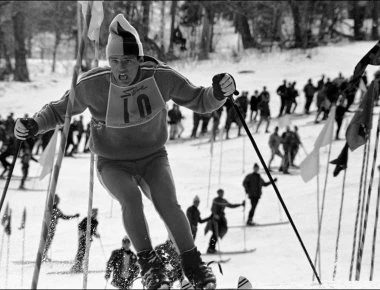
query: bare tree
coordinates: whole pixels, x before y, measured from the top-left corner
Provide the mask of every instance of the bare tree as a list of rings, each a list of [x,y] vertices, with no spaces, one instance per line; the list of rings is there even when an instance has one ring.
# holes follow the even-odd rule
[[[168,53],[171,55],[173,55],[174,43],[174,33],[175,21],[177,9],[177,1],[172,1],[171,10],[171,22],[170,35],[170,39]]]
[[[378,27],[379,11],[379,4],[377,0],[373,0],[371,1],[372,23],[371,36],[372,40],[377,40],[379,37]]]
[[[25,11],[27,11],[28,1],[14,1],[12,4],[12,17],[14,29],[15,51],[15,60],[14,79],[15,81],[28,82],[30,81],[29,76],[26,60],[27,52],[25,46]]]

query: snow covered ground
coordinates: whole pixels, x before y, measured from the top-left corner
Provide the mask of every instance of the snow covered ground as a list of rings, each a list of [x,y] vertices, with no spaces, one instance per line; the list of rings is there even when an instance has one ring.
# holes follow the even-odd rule
[[[273,117],[278,115],[279,98],[274,92],[283,79],[296,81],[300,95],[296,112],[302,114],[304,102],[302,89],[308,78],[312,78],[314,83],[324,74],[332,79],[342,72],[344,76],[349,76],[360,59],[376,42],[360,42],[316,48],[305,52],[296,50],[282,53],[258,54],[253,51],[245,52],[240,62],[234,62],[227,54],[215,56],[209,61],[191,63],[187,61],[171,64],[195,84],[209,86],[213,75],[222,72],[229,72],[234,76],[239,90],[247,90],[251,93],[265,85],[271,94],[271,108]],[[320,288],[317,283],[312,281],[312,271],[290,224],[277,226],[253,228],[231,228],[220,244],[220,250],[238,250],[256,248],[255,252],[249,254],[233,255],[228,263],[222,264],[224,275],[220,274],[217,267],[213,265],[220,288],[236,287],[238,276],[246,276],[256,288]],[[190,206],[195,195],[201,198],[200,210],[203,216],[209,215],[211,202],[218,188],[225,189],[225,198],[231,202],[240,202],[245,198],[242,183],[243,177],[252,170],[253,163],[259,161],[247,137],[236,138],[235,126],[230,132],[231,140],[215,143],[213,159],[211,164],[209,144],[203,143],[208,139],[168,143],[167,148],[176,184],[179,202],[184,210]],[[321,237],[321,270],[322,288],[380,288],[380,259],[378,238],[374,282],[369,282],[369,274],[375,207],[379,177],[377,169],[374,178],[366,242],[364,250],[361,281],[348,282],[351,253],[363,148],[349,154],[349,159],[336,280],[332,280],[342,181],[342,174],[333,179],[330,166]],[[10,238],[9,259],[7,253],[7,237],[3,238],[0,265],[0,288],[30,288],[40,236],[48,179],[39,181],[40,165],[32,162],[26,191],[17,190],[21,177],[20,163],[17,164],[6,200],[12,209],[12,234]],[[56,192],[61,196],[60,207],[65,214],[81,213],[80,220],[59,221],[51,252],[54,262],[42,265],[38,288],[82,288],[82,275],[63,274],[70,268],[77,246],[77,224],[87,213],[89,178],[89,154],[77,154],[75,158],[64,158]],[[32,114],[48,102],[60,98],[71,84],[72,62],[60,62],[57,73],[51,75],[49,61],[29,60],[31,83],[0,82],[0,113],[4,118],[11,111],[21,118],[25,113]],[[99,208],[99,231],[102,240],[95,239],[91,246],[88,288],[104,288],[106,284],[104,278],[105,265],[111,251],[121,246],[121,240],[125,233],[121,220],[120,207],[95,179],[94,206]],[[316,178],[305,184],[296,170],[291,170],[292,175],[272,174],[278,178],[277,185],[310,255],[314,261],[317,235],[317,211]],[[266,187],[255,214],[255,221],[259,223],[269,223],[287,220],[273,189]],[[310,151],[316,138],[323,126],[313,124],[314,114],[307,116],[298,115],[293,117],[292,124],[297,125],[305,147]],[[165,228],[149,201],[144,199],[146,214],[154,244],[162,243],[168,236]],[[241,225],[248,213],[249,205],[245,213],[239,208],[225,210],[229,225]],[[266,161],[271,157],[267,145],[269,134],[260,133],[253,135]],[[25,249],[25,263],[21,265],[23,238],[23,232],[18,230],[24,206],[27,210]],[[201,252],[206,250],[210,235],[205,236],[201,224],[196,242]],[[186,117],[184,137],[190,136],[192,124],[192,112],[184,108],[180,108]],[[321,150],[321,188],[323,188],[327,158],[327,148]],[[336,158],[344,144],[344,140],[333,142],[331,159]],[[305,153],[301,150],[296,160],[297,165],[304,159]],[[376,129],[379,112],[378,106],[375,110],[374,125]],[[376,68],[369,67],[367,71],[370,81]],[[352,114],[343,122],[342,137]],[[212,165],[210,190],[208,187],[210,164]],[[254,70],[252,74],[238,74],[245,70]],[[273,119],[270,130],[278,123],[277,119]],[[5,181],[0,179],[0,189],[4,187]],[[275,159],[273,164],[277,166],[281,160]],[[140,281],[133,286],[141,288]],[[85,122],[90,119],[86,111]]]

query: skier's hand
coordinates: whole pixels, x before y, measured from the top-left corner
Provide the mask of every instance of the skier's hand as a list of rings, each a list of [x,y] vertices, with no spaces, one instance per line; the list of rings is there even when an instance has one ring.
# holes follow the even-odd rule
[[[14,134],[17,139],[21,140],[25,140],[29,138],[34,137],[37,133],[39,128],[37,122],[32,118],[18,118],[16,121],[14,129]]]
[[[236,84],[234,78],[230,75],[226,73],[220,73],[222,74],[218,74],[213,77],[212,82],[214,97],[219,100],[224,100],[225,98],[237,93],[236,90]]]

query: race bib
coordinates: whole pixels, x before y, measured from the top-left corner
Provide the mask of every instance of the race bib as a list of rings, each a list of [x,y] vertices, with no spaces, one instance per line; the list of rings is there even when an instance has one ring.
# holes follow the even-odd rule
[[[166,105],[153,77],[151,77],[136,84],[126,87],[121,87],[114,84],[110,83],[106,120],[106,126],[114,128],[123,128],[140,125],[153,119]]]

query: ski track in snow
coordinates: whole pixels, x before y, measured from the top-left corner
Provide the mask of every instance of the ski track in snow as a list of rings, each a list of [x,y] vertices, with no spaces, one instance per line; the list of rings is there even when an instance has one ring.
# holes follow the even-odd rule
[[[333,179],[331,165],[325,204],[321,242],[321,278],[324,283],[322,287],[312,280],[312,271],[290,224],[272,227],[231,228],[219,245],[221,250],[229,251],[256,248],[255,252],[243,255],[230,255],[231,261],[222,264],[224,275],[220,274],[216,264],[212,264],[219,287],[234,288],[240,275],[247,277],[256,288],[379,288],[380,282],[380,238],[377,239],[374,282],[368,282],[373,231],[374,209],[379,179],[377,169],[375,173],[361,276],[361,281],[348,283],[348,279],[363,146],[354,152],[350,152],[339,251],[339,256],[336,280],[332,281],[342,179],[343,173]],[[246,54],[240,62],[236,63],[220,58],[192,64],[188,62],[173,64],[177,69],[196,85],[210,86],[213,74],[227,71],[234,76],[239,90],[260,91],[265,84],[271,94],[271,116],[278,116],[279,98],[274,92],[284,79],[296,81],[299,92],[297,113],[302,113],[304,102],[302,88],[310,76],[315,85],[322,73],[333,80],[341,71],[346,77],[352,73],[356,64],[375,42],[357,43],[316,48],[309,51],[312,58],[306,58],[306,52],[292,51],[267,55]],[[178,200],[184,210],[191,205],[194,196],[198,195],[201,200],[200,209],[202,217],[209,216],[211,203],[219,187],[225,189],[225,198],[235,204],[245,199],[242,183],[243,177],[251,171],[253,163],[259,161],[247,137],[235,138],[237,132],[234,124],[229,135],[233,138],[226,142],[215,142],[212,169],[210,192],[208,186],[210,151],[208,144],[196,145],[201,141],[195,140],[166,144],[177,189]],[[3,240],[0,265],[0,288],[30,288],[34,263],[23,264],[24,277],[21,285],[22,265],[13,262],[21,261],[23,237],[22,231],[18,230],[23,209],[27,208],[25,251],[25,261],[35,261],[40,237],[46,192],[37,190],[47,188],[48,181],[35,178],[26,181],[27,191],[17,191],[20,179],[12,180],[6,201],[12,209],[12,233],[10,239],[8,279],[6,275],[7,237]],[[87,213],[87,203],[89,187],[89,154],[78,154],[78,158],[64,158],[56,191],[61,196],[60,209],[67,214],[80,213],[80,218],[67,221],[59,220],[51,251],[52,260],[67,261],[74,259],[77,246],[77,224]],[[59,99],[71,84],[71,70],[64,69],[51,75],[46,68],[41,74],[41,61],[29,60],[32,83],[0,83],[0,114],[4,117],[12,110],[17,118],[26,113],[33,114],[47,102]],[[278,180],[277,185],[313,261],[315,252],[317,234],[316,179],[304,184],[297,170],[291,169],[292,175],[286,176],[274,172]],[[121,246],[121,240],[125,233],[121,219],[120,207],[102,187],[95,177],[93,206],[99,208],[99,231],[105,251],[104,255],[99,241],[95,239],[91,246],[89,271],[97,271],[104,269],[111,251]],[[60,263],[47,263],[42,265],[38,288],[82,288],[82,275],[53,275],[48,273],[67,271],[71,265]],[[265,188],[255,214],[255,222],[268,223],[287,220],[273,189],[269,186]],[[296,116],[292,121],[293,125],[298,125],[301,138],[309,153],[317,136],[323,127],[323,123],[313,125],[314,113],[308,117]],[[152,204],[144,198],[145,210],[153,243],[158,244],[167,239],[167,233]],[[253,135],[266,161],[270,158],[267,142],[270,134],[264,134],[263,124],[260,133]],[[229,225],[238,225],[244,223],[242,208],[225,210]],[[105,288],[104,273],[90,273],[87,288]],[[206,249],[211,234],[203,235],[204,223],[199,226],[196,244],[203,253]],[[183,137],[189,137],[192,126],[192,111],[180,108],[185,116]],[[320,179],[321,199],[325,174],[327,151],[327,146],[321,150],[321,174]],[[344,145],[344,140],[333,142],[331,159],[336,159]],[[31,161],[30,176],[39,176],[41,166]],[[300,163],[306,156],[301,148],[295,164]],[[376,67],[369,66],[367,70],[370,82]],[[342,139],[349,120],[351,113],[344,122],[341,132]],[[19,160],[13,174],[22,176]],[[237,74],[238,71],[254,69],[255,74]],[[221,146],[223,146],[222,170],[219,175]],[[273,119],[270,128],[271,132],[278,121]],[[278,166],[280,161],[276,157],[272,165]],[[4,188],[5,180],[0,180],[0,188]],[[141,289],[140,279],[134,286]],[[85,112],[85,121],[89,121],[89,114]],[[260,165],[263,178],[268,179]],[[376,129],[378,114],[373,121]],[[247,202],[245,218],[248,214],[249,206]],[[224,113],[220,128],[224,125]]]

